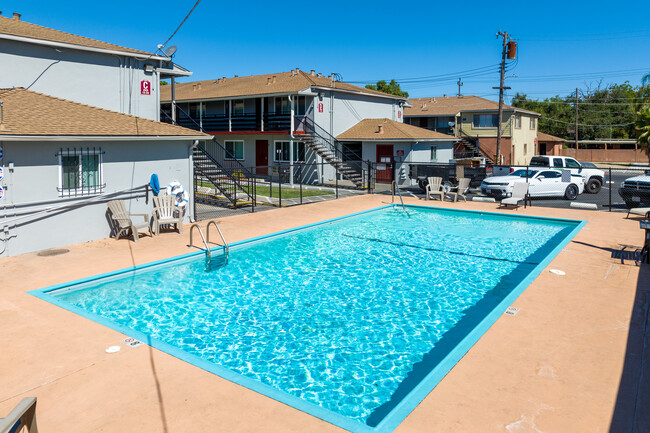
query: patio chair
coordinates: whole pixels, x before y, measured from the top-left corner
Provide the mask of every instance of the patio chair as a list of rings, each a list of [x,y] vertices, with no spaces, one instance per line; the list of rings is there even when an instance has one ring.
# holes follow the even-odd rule
[[[457,186],[455,187],[451,187],[447,193],[450,197],[453,197],[453,201],[456,202],[460,196],[466,202],[466,193],[469,189],[471,179],[467,178],[461,178]]]
[[[5,432],[14,433],[26,431],[29,433],[38,433],[38,430],[36,422],[36,397],[30,397],[26,398],[23,398],[19,404],[5,417],[0,419],[0,432]]]
[[[154,209],[153,210],[153,222],[155,235],[159,234],[161,225],[175,225],[179,233],[183,233],[182,223],[184,210],[176,206],[176,197],[172,195],[160,195],[153,198]]]
[[[512,192],[511,197],[502,199],[499,206],[505,206],[512,205],[516,208],[520,206],[519,202],[526,200],[526,196],[528,192],[528,183],[524,182],[515,182],[513,188]]]
[[[444,192],[441,185],[442,181],[442,177],[429,177],[427,186],[426,191],[426,200],[429,200],[431,196],[437,196],[440,200],[444,200]]]
[[[122,234],[130,229],[133,235],[134,242],[137,242],[139,237],[139,230],[145,229],[149,230],[150,235],[152,235],[151,227],[149,221],[149,214],[132,214],[127,211],[123,200],[113,200],[108,202],[108,207],[111,212],[111,218],[117,222],[119,227],[115,236],[116,241]],[[144,222],[138,223],[134,223],[131,218],[133,216],[141,216],[144,218]]]
[[[628,209],[628,214],[627,212],[626,218],[630,218],[629,217],[630,214],[634,215],[638,215],[650,220],[650,207],[638,207],[636,208],[632,208]]]

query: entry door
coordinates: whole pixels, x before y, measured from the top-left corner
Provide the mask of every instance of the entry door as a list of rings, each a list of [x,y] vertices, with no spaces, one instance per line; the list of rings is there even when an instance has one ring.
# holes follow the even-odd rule
[[[393,145],[377,145],[376,147],[377,157],[376,162],[377,160],[376,181],[378,182],[389,183],[393,181]]]
[[[268,169],[267,167],[269,162],[268,157],[268,140],[256,140],[256,156],[255,160],[256,170],[255,169],[256,174],[264,175],[268,175]]]

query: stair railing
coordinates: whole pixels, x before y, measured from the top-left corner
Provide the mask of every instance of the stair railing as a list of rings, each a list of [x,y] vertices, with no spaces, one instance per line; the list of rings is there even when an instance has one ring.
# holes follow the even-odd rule
[[[318,139],[320,143],[324,144],[328,150],[340,161],[341,166],[352,169],[359,174],[361,181],[361,187],[367,186],[365,173],[369,172],[370,168],[364,160],[357,153],[335,138],[325,130],[314,122],[310,117],[304,116],[301,120],[305,133],[309,134]],[[351,156],[354,160],[349,160]],[[346,173],[342,173],[344,177]]]

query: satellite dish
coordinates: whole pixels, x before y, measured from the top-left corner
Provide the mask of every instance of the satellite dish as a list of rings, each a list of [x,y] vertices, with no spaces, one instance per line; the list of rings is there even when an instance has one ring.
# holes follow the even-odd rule
[[[176,52],[177,50],[177,46],[174,45],[169,47],[164,50],[164,54],[168,57],[172,57]]]

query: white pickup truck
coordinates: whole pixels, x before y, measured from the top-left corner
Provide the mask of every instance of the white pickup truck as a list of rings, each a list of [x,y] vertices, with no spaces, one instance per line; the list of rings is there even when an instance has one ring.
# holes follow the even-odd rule
[[[537,167],[546,167],[560,169],[570,170],[572,175],[579,174],[584,178],[585,184],[585,192],[595,194],[600,191],[605,180],[605,173],[603,170],[583,167],[578,161],[573,158],[563,156],[543,155],[539,155],[532,158],[529,164],[530,168]]]

